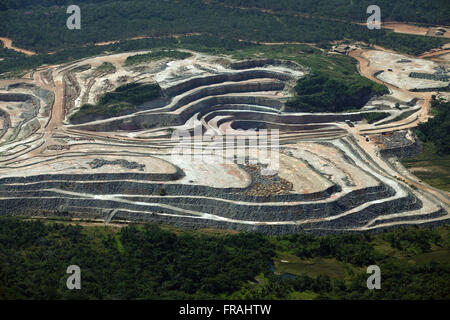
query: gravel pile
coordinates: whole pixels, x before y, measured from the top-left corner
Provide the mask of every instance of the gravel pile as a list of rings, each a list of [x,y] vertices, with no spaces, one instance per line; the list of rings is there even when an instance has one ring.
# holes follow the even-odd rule
[[[121,159],[110,161],[103,159],[98,159],[98,158],[93,160],[93,161],[88,163],[92,169],[96,169],[104,166],[105,165],[118,165],[122,167],[122,168],[131,169],[137,169],[140,171],[144,171],[145,165],[139,164],[136,162],[130,162],[126,160]]]

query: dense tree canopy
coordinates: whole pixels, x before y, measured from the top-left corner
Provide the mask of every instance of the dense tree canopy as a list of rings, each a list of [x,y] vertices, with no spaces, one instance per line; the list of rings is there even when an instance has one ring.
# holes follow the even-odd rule
[[[279,237],[269,237],[258,234],[211,234],[200,232],[175,232],[162,229],[154,225],[127,226],[119,231],[105,227],[84,227],[68,225],[61,223],[26,222],[15,218],[0,218],[0,299],[218,299],[224,298],[247,299],[287,299],[301,293],[317,298],[374,299],[449,299],[450,271],[448,264],[429,261],[424,258],[429,252],[437,259],[448,259],[449,241],[449,228],[444,226],[440,229],[412,228],[376,235],[339,235],[319,237],[302,234],[296,234]],[[347,279],[336,278],[320,273],[316,276],[303,273],[287,276],[276,274],[271,269],[271,262],[280,252],[288,252],[306,261],[319,257],[327,257],[341,262],[350,270]],[[366,286],[366,267],[372,264],[378,264],[382,270],[382,290],[369,291]],[[82,276],[82,290],[66,290],[67,275],[66,270],[69,265],[80,265]],[[389,255],[379,249],[391,250]],[[411,265],[410,260],[419,261]]]
[[[425,123],[420,124],[417,130],[418,137],[423,141],[428,142],[432,142],[436,146],[438,154],[443,155],[450,155],[450,102],[433,99],[432,102],[432,109],[435,114],[434,118],[431,118]]]
[[[450,5],[448,1],[444,0],[416,0],[414,1],[402,0],[393,1],[389,0],[379,0],[375,2],[370,0],[281,0],[277,1],[269,0],[212,0],[212,2],[227,5],[248,7],[270,9],[277,12],[300,13],[329,17],[336,19],[355,21],[366,21],[368,14],[365,12],[368,6],[375,4],[381,8],[382,20],[390,20],[408,22],[420,22],[434,24],[442,24],[447,25],[449,21],[450,11]]]
[[[339,112],[352,109],[359,109],[365,105],[372,96],[385,94],[389,92],[386,87],[372,82],[363,78],[355,78],[349,77],[345,79],[336,79],[330,78],[322,74],[315,74],[298,80],[297,86],[295,87],[298,97],[287,104],[288,111],[317,112]]]
[[[9,0],[0,4],[0,36],[12,38],[15,46],[36,51],[38,55],[27,57],[4,48],[0,53],[0,73],[34,68],[43,64],[61,63],[105,52],[119,52],[160,47],[180,47],[211,52],[215,53],[234,50],[260,42],[301,42],[316,43],[319,47],[328,48],[330,40],[355,40],[378,45],[416,55],[447,43],[448,39],[398,34],[388,30],[369,30],[367,27],[334,19],[307,15],[276,13],[258,10],[244,10],[227,7],[217,3],[198,0],[169,1],[149,0],[123,0],[119,1],[101,0],[85,0],[77,2],[81,8],[81,30],[69,30],[66,26],[66,21],[69,16],[66,11],[69,0],[47,0],[38,3],[30,0],[13,1]],[[270,8],[279,4],[295,11],[295,3],[308,3],[312,1],[260,1],[258,5]],[[352,13],[353,5],[347,7],[343,1],[330,3],[330,7]],[[325,10],[327,1],[314,1],[310,8],[311,12],[315,10]],[[421,9],[416,11],[436,14],[435,6],[423,6],[419,3],[413,6]],[[121,42],[97,47],[96,43],[121,39]],[[132,40],[143,35],[146,39]],[[402,9],[407,1],[400,1]],[[355,0],[355,4],[359,9],[360,4]]]
[[[12,38],[17,46],[33,49],[42,52],[48,52],[63,48],[71,48],[103,41],[124,39],[143,35],[156,37],[173,34],[201,33],[233,39],[240,39],[256,41],[291,41],[314,42],[338,40],[348,38],[390,46],[402,46],[411,52],[421,52],[440,45],[445,40],[428,37],[426,42],[419,37],[397,35],[387,30],[369,30],[367,27],[340,21],[295,15],[275,14],[253,10],[241,10],[204,2],[200,0],[178,1],[139,0],[117,1],[88,0],[80,1],[82,30],[69,30],[66,26],[67,15],[66,10],[67,1],[46,1],[37,5],[30,1],[22,0],[26,7],[15,5],[3,5],[6,10],[0,11],[0,35]],[[335,14],[333,4],[329,5],[329,1],[315,1],[310,10],[322,10]],[[263,1],[260,5],[269,7],[286,2],[287,7],[294,3],[309,3],[313,1]],[[352,12],[352,6],[344,6],[341,1],[339,7],[345,12]],[[420,14],[428,11],[429,6],[418,6]],[[436,14],[443,14],[444,10],[431,10]],[[407,1],[401,1],[402,7],[407,7]],[[366,16],[365,9],[360,14]],[[51,5],[53,2],[61,6]]]

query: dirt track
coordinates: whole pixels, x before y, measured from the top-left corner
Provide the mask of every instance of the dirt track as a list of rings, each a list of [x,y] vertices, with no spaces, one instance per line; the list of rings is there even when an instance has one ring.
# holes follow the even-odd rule
[[[435,93],[429,92],[412,92],[392,85],[376,78],[373,74],[378,71],[371,68],[370,63],[362,54],[368,50],[358,49],[349,53],[349,56],[353,57],[359,62],[358,69],[361,75],[377,83],[382,84],[389,88],[392,91],[399,91],[404,92],[419,99],[423,99],[424,103],[421,109],[418,114],[415,114],[403,120],[396,122],[392,123],[388,126],[384,127],[380,126],[379,130],[373,131],[370,133],[374,133],[390,131],[395,131],[409,128],[417,126],[419,123],[428,121],[431,97]],[[418,116],[416,120],[410,123],[411,118],[416,115]],[[406,124],[403,126],[398,126],[403,123]]]
[[[440,50],[435,50],[427,52],[419,56],[419,58],[425,59],[428,58],[434,58],[450,53],[450,49],[444,49]]]
[[[400,88],[394,86],[388,83],[381,81],[372,75],[378,70],[371,69],[369,61],[361,55],[367,50],[358,49],[349,53],[350,56],[358,60],[358,69],[361,75],[375,82],[386,85],[391,90],[397,90],[405,92],[420,99],[424,99],[424,103],[420,111],[403,120],[392,123],[384,127],[382,126],[377,130],[370,130],[370,133],[381,133],[406,129],[409,129],[415,127],[420,123],[428,120],[430,112],[431,98],[434,92],[413,92]],[[378,159],[375,145],[365,140],[364,134],[369,132],[368,127],[369,126],[359,125],[349,130],[358,140],[361,147],[373,157],[373,159]],[[419,179],[413,180],[406,176],[402,175],[396,175],[397,177],[402,179],[408,183],[422,190],[429,192],[444,202],[450,205],[448,197],[450,193],[438,190],[420,182]],[[411,117],[416,116],[417,114],[417,119],[411,122]]]
[[[12,40],[8,38],[4,37],[0,37],[0,41],[2,41],[4,45],[7,49],[10,49],[18,52],[23,53],[28,56],[35,55],[36,53],[36,52],[24,49],[18,48],[12,45]]]

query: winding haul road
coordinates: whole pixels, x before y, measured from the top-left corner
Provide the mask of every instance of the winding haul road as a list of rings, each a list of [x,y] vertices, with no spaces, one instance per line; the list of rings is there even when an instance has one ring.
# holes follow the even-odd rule
[[[370,133],[380,133],[412,128],[428,119],[430,110],[431,92],[412,92],[405,89],[399,88],[380,80],[373,76],[373,70],[370,70],[370,61],[363,57],[364,49],[357,49],[348,54],[359,62],[358,69],[361,75],[375,82],[386,85],[389,89],[402,91],[425,101],[419,111],[407,118],[369,131],[372,127],[362,124],[357,124],[352,129],[344,125],[339,125],[358,141],[358,145],[383,169],[387,167],[379,157],[378,149],[374,143],[366,141],[365,136]],[[77,131],[65,129],[63,122],[65,118],[64,103],[64,90],[63,73],[55,66],[47,66],[33,73],[33,79],[26,82],[32,82],[54,93],[55,98],[49,122],[43,130],[44,138],[44,143],[29,152],[27,156],[44,156],[43,152],[49,145],[56,144],[52,137],[56,133],[76,133],[86,136],[92,136],[108,140],[112,137],[102,133]],[[445,209],[449,211],[450,205],[449,194],[426,185],[412,175],[402,175],[397,171],[389,169],[381,173],[373,170],[373,175],[388,176],[403,180],[421,190],[425,191],[446,205]],[[181,209],[163,204],[139,202],[142,206],[155,206],[166,207],[184,214],[188,213],[202,218],[209,219],[255,225],[260,224],[287,224],[308,223],[308,221],[257,222],[253,221],[237,220]],[[47,191],[75,196],[98,199],[98,195],[76,193],[57,189]],[[104,200],[117,201],[123,203],[137,204],[137,202],[124,199],[120,195],[107,195],[101,196]],[[48,83],[43,75],[47,70],[52,70],[53,83]],[[385,223],[386,226],[397,224],[398,222]],[[140,140],[124,137],[128,140]],[[361,230],[369,228],[365,225]],[[168,215],[170,214],[158,213],[160,215]],[[360,161],[355,157],[354,162]]]
[[[29,50],[24,49],[16,47],[12,45],[12,40],[8,38],[4,37],[0,37],[0,41],[2,41],[5,48],[16,51],[17,52],[23,53],[28,56],[35,55],[36,53],[36,52]]]
[[[416,127],[421,123],[426,122],[430,116],[430,110],[432,95],[437,93],[435,92],[414,92],[394,86],[379,79],[373,75],[373,70],[370,70],[370,61],[361,55],[368,50],[358,49],[349,53],[349,55],[358,61],[358,70],[361,75],[375,82],[386,85],[391,90],[398,90],[409,94],[417,98],[424,100],[424,103],[419,111],[413,114],[407,118],[384,126],[380,126],[377,130],[371,130],[365,125],[355,125],[355,127],[347,129],[349,131],[358,139],[360,145],[371,155],[373,159],[378,159],[377,153],[377,149],[374,144],[366,141],[364,135],[368,133],[379,133],[390,132],[399,130],[410,129]],[[402,179],[418,188],[429,192],[450,206],[450,193],[434,188],[421,182],[418,178],[412,180],[409,176],[399,175],[397,171],[394,176]],[[383,49],[379,47],[376,49]],[[413,121],[410,119],[416,119]]]

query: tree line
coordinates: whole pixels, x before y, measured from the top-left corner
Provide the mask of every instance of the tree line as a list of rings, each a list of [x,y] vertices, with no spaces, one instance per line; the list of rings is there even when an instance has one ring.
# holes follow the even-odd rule
[[[443,100],[437,99],[433,96],[431,103],[432,112],[434,113],[434,116],[424,123],[419,124],[418,129],[417,127],[416,132],[420,140],[433,143],[437,149],[437,153],[440,155],[450,155],[450,102]]]
[[[2,217],[0,222],[0,299],[260,299],[289,299],[293,294],[304,293],[320,299],[449,299],[450,269],[449,263],[427,262],[412,264],[407,261],[421,254],[446,251],[440,257],[448,260],[449,238],[449,228],[432,229],[415,227],[382,233],[378,235],[362,234],[331,235],[319,237],[300,233],[286,236],[270,237],[255,233],[213,234],[203,232],[171,230],[151,224],[131,225],[117,230],[106,227],[84,227],[67,224],[36,221],[25,221],[18,218]],[[314,276],[303,273],[286,277],[277,274],[270,268],[271,262],[284,250],[305,260],[317,257],[328,257],[345,263],[352,271],[347,278],[336,278],[321,274]],[[367,275],[364,269],[371,264],[379,265],[382,270],[383,290],[369,291],[366,286]],[[82,273],[82,290],[66,290],[66,270],[69,265],[79,265]],[[401,256],[388,254],[377,247],[380,240]]]
[[[14,5],[6,5],[0,13],[0,25],[1,35],[12,38],[16,46],[35,50],[41,53],[46,53],[65,48],[73,48],[98,42],[113,40],[121,40],[143,35],[157,37],[173,34],[202,33],[230,39],[267,42],[292,41],[317,43],[327,41],[350,39],[369,42],[390,47],[399,47],[411,53],[422,52],[443,44],[445,39],[416,36],[400,35],[387,30],[369,30],[367,27],[328,19],[318,19],[313,17],[266,13],[256,10],[242,10],[229,8],[215,4],[207,4],[202,0],[176,1],[138,0],[118,1],[86,0],[80,2],[82,21],[82,30],[69,30],[66,26],[67,15],[65,5],[67,1],[46,1],[42,4],[36,5],[24,0],[24,6]],[[310,10],[335,13],[333,4],[329,5],[329,1],[314,1]],[[276,5],[301,3],[305,1],[262,1],[259,6],[270,8]],[[420,4],[414,7],[419,14],[428,13],[430,5]],[[354,7],[337,3],[336,6],[345,13],[352,14]],[[401,1],[401,13],[409,1]],[[431,10],[435,13],[444,14],[445,10]],[[52,6],[52,2],[61,6]],[[382,10],[387,14],[391,10]],[[365,7],[361,14],[365,15]]]

